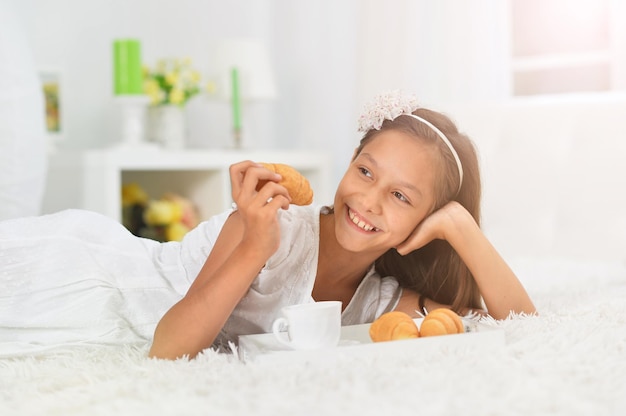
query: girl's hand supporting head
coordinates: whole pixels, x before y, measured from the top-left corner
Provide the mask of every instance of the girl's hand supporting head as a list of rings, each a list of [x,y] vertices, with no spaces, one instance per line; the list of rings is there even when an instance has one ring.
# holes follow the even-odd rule
[[[415,229],[407,239],[396,248],[399,254],[405,255],[422,247],[435,239],[447,240],[446,236],[452,226],[456,223],[458,218],[462,217],[471,219],[471,215],[462,205],[455,201],[451,201],[425,218]]]

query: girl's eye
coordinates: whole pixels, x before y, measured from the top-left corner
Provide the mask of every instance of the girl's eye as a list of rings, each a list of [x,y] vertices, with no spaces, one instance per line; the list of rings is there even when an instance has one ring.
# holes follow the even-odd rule
[[[359,167],[359,170],[364,176],[371,177],[371,174],[369,170],[363,167]]]
[[[408,200],[404,195],[399,192],[395,191],[394,193],[393,191],[393,195],[401,201],[404,202],[408,202]]]

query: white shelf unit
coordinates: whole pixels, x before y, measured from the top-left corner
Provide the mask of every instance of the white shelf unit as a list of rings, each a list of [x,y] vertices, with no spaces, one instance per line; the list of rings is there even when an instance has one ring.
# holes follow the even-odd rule
[[[203,220],[228,208],[232,202],[230,188],[229,168],[231,164],[247,159],[261,162],[289,164],[300,171],[309,181],[314,191],[314,203],[332,204],[333,194],[330,177],[331,165],[329,156],[318,152],[269,150],[265,151],[207,150],[164,150],[157,148],[127,149],[112,149],[60,152],[50,155],[46,191],[43,203],[43,213],[50,213],[69,208],[87,209],[104,214],[121,222],[121,186],[126,183],[135,182],[142,186],[151,198],[159,198],[164,192],[174,192],[188,198],[196,204]]]

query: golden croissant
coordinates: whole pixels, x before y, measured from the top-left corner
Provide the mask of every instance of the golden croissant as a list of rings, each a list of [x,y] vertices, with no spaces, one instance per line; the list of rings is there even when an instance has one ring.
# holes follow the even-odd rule
[[[298,171],[289,165],[277,163],[261,163],[264,167],[273,172],[280,174],[282,178],[279,184],[286,188],[291,198],[291,203],[297,205],[308,205],[312,203],[313,199],[313,191],[308,180]],[[260,181],[256,189],[258,190],[268,181]]]
[[[447,308],[437,308],[428,313],[422,322],[420,328],[420,334],[422,337],[431,336],[452,334],[456,334],[465,332],[464,326],[459,315]]]
[[[369,334],[373,342],[389,341],[396,340],[440,335],[455,334],[466,332],[460,316],[450,309],[444,308],[438,308],[427,314],[419,327],[409,315],[400,311],[394,311],[383,314],[370,325]]]
[[[399,311],[392,311],[383,314],[370,325],[369,334],[373,342],[390,341],[404,339],[417,338],[420,336],[418,328],[413,319],[406,313]]]

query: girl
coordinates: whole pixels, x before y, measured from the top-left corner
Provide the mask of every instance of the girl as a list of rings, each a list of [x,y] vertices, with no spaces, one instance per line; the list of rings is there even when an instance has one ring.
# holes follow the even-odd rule
[[[209,346],[220,347],[241,335],[268,332],[283,306],[322,300],[342,300],[342,325],[372,322],[383,313],[395,309],[414,315],[443,305],[462,313],[485,308],[498,320],[513,312],[534,313],[535,308],[519,281],[478,228],[480,184],[476,154],[469,139],[458,132],[452,121],[440,114],[417,107],[415,100],[393,92],[378,98],[360,120],[360,129],[365,133],[336,192],[333,207],[291,206],[287,190],[278,184],[280,177],[250,160],[231,166],[232,195],[237,207],[204,222],[187,234],[181,243],[163,243],[135,237],[114,220],[86,211],[70,210],[51,215],[0,222],[0,355],[32,354],[51,347],[90,343],[119,345],[152,341],[150,356],[166,358],[194,356]],[[257,192],[259,181],[269,181]]]
[[[485,306],[494,318],[501,319],[513,312],[535,313],[535,308],[518,279],[481,232],[479,225],[480,182],[477,158],[472,143],[443,115],[418,107],[414,99],[394,93],[380,96],[360,119],[360,130],[365,133],[337,190],[332,208],[291,207],[288,192],[278,184],[279,176],[250,161],[231,166],[232,195],[237,207],[234,212],[225,214],[208,232],[219,235],[196,279],[185,296],[164,315],[156,328],[150,356],[172,358],[188,354],[192,356],[218,341],[233,340],[242,333],[267,332],[281,307],[289,304],[327,300],[340,300],[343,304],[342,323],[346,325],[370,322],[392,308],[417,316],[415,311],[447,306],[462,314]],[[270,181],[257,192],[254,188],[263,180]]]

